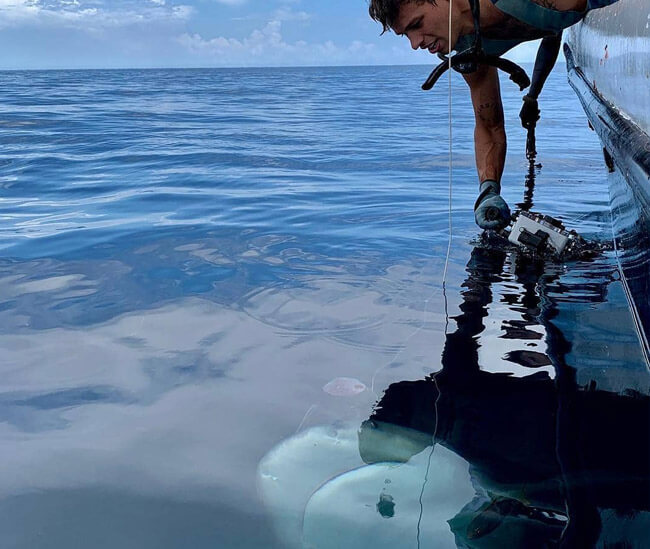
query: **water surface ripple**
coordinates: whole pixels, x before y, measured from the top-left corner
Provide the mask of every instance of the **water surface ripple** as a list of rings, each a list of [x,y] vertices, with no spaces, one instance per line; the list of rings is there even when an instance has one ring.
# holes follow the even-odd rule
[[[649,385],[612,251],[607,177],[597,142],[559,67],[551,76],[541,104],[534,209],[556,216],[601,245],[599,253],[564,263],[535,261],[481,240],[471,213],[477,190],[472,140],[473,119],[463,81],[454,78],[454,234],[447,286],[447,320],[441,282],[448,235],[447,86],[426,94],[419,87],[430,67],[392,67],[200,70],[3,72],[0,81],[0,363],[0,524],[4,547],[17,549],[229,547],[415,547],[419,497],[429,456],[432,474],[424,492],[421,547],[537,547],[530,539],[557,542],[568,517],[561,497],[585,498],[578,477],[584,473],[597,488],[596,507],[571,509],[603,527],[586,533],[612,546],[646,547],[647,510],[640,501],[610,498],[604,474],[628,484],[614,457],[648,438],[643,421],[627,423],[632,409],[644,411]],[[568,460],[557,465],[547,434],[565,445],[577,428],[592,445],[593,423],[548,403],[575,393],[590,407],[599,397],[613,404],[622,425],[605,425],[600,433],[608,467],[580,470],[581,448],[568,447]],[[502,84],[511,141],[503,193],[512,206],[522,201],[526,172],[523,130],[517,126],[520,97],[509,81]],[[431,410],[431,373],[442,371],[440,409]],[[411,401],[392,409],[387,404],[410,383],[419,383]],[[456,424],[477,436],[454,439],[452,422],[444,413],[457,402]],[[528,430],[498,430],[508,416],[531,422]],[[383,398],[383,427],[364,438]],[[428,431],[435,411],[448,431]],[[545,464],[529,452],[536,449],[553,463]],[[431,455],[429,443],[435,435],[441,443]],[[408,461],[399,468],[384,460]]]

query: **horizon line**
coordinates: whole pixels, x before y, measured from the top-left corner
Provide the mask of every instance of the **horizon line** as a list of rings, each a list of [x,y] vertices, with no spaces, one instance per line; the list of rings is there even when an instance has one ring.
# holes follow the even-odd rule
[[[74,71],[105,71],[152,70],[222,70],[273,69],[313,69],[346,68],[387,67],[434,66],[434,64],[428,63],[410,63],[400,64],[390,63],[388,64],[364,64],[354,65],[350,64],[330,65],[290,65],[244,66],[210,66],[166,67],[144,66],[140,67],[136,66],[132,67],[82,67],[16,68],[0,68],[0,72],[19,72]],[[525,61],[521,64],[532,64],[534,61]]]

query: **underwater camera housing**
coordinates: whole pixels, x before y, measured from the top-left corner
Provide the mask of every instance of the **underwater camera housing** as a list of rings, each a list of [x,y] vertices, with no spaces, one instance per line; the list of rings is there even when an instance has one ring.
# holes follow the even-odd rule
[[[515,215],[510,226],[501,232],[513,244],[541,253],[548,251],[553,252],[559,255],[576,247],[583,240],[575,231],[566,229],[562,222],[549,216],[531,212],[522,211]]]

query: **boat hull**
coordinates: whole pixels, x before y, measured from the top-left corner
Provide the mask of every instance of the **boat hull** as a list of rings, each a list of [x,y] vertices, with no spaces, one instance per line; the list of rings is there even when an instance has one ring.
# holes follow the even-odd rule
[[[598,134],[603,145],[606,162],[610,169],[610,194],[614,233],[623,282],[628,296],[648,364],[650,360],[650,223],[650,8],[645,0],[622,0],[612,6],[591,12],[583,21],[569,30],[565,50],[569,80],[580,100],[592,126]]]

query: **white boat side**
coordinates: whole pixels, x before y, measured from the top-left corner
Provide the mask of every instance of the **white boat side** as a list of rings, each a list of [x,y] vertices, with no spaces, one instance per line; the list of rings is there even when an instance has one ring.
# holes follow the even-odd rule
[[[621,0],[611,6],[590,12],[583,20],[568,31],[565,47],[569,80],[580,100],[593,128],[599,135],[610,172],[610,199],[615,240],[622,277],[622,282],[628,296],[647,362],[650,369],[650,64],[650,0]]]
[[[620,0],[611,6],[590,12],[581,23],[573,26],[568,33],[567,42],[573,53],[575,65],[580,68],[587,80],[599,95],[642,129],[646,134],[650,134],[650,0]]]

